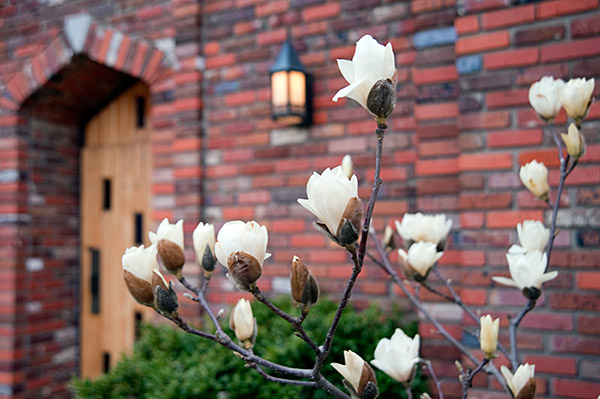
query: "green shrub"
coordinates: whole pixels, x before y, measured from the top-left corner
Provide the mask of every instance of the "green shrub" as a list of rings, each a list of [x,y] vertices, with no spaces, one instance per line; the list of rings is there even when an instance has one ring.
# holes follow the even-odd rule
[[[73,378],[72,387],[78,399],[181,399],[204,398],[234,399],[238,398],[277,399],[294,398],[317,399],[329,397],[325,392],[311,388],[268,382],[254,370],[248,369],[243,362],[230,351],[215,343],[167,326],[157,327],[146,325],[132,355],[124,357],[111,371],[95,380]],[[385,312],[373,305],[361,311],[348,307],[345,311],[333,342],[332,350],[322,371],[323,375],[342,389],[341,377],[328,363],[333,362],[343,363],[343,350],[351,349],[368,361],[372,360],[377,341],[384,337],[391,337],[396,327],[400,326],[412,337],[416,332],[416,323],[403,322],[399,311]],[[266,359],[289,366],[311,368],[314,361],[312,351],[303,341],[293,335],[293,329],[284,321],[273,315],[264,305],[253,302],[253,310],[258,322],[258,336],[254,351]],[[338,305],[323,298],[312,310],[303,324],[307,332],[317,343],[322,342]],[[404,387],[376,369],[381,399],[405,397]],[[286,297],[274,302],[280,307],[293,314],[297,313]],[[426,383],[419,377],[413,383],[413,392],[417,395],[426,389]]]

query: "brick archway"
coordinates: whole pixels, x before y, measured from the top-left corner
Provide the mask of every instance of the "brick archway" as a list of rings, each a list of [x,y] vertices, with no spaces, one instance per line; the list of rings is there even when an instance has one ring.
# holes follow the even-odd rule
[[[172,71],[166,56],[162,51],[145,41],[135,39],[115,29],[94,22],[89,14],[79,14],[64,18],[63,31],[40,53],[27,62],[20,71],[8,82],[0,100],[0,104],[3,108],[14,111],[18,109],[27,98],[46,83],[50,78],[71,62],[72,57],[78,54],[84,54],[93,61],[134,77],[143,81],[152,88],[154,83]]]
[[[78,207],[79,131],[89,116],[120,90],[139,80],[149,87],[151,96],[170,87],[174,70],[169,62],[169,56],[146,40],[140,40],[117,30],[96,22],[86,13],[64,18],[62,28],[40,52],[23,62],[19,71],[0,85],[0,255],[0,286],[3,292],[0,296],[0,323],[4,332],[0,336],[0,396],[13,399],[36,397],[68,398],[67,385],[72,375],[79,372],[78,338],[79,276],[78,263],[79,231]],[[63,120],[53,121],[47,118],[53,107],[60,108],[57,102],[64,101],[61,110],[86,110],[80,114],[75,112]],[[149,116],[149,124],[171,126],[173,115],[159,114],[157,123],[154,113]],[[86,89],[91,92],[99,88],[96,101],[81,101]],[[66,95],[51,95],[69,84],[77,88]],[[83,81],[75,79],[66,83],[65,79],[87,75],[93,78]],[[47,113],[29,112],[37,106],[45,107]],[[166,95],[161,105],[175,101],[172,96]],[[99,81],[97,85],[89,84],[95,79]],[[112,87],[121,84],[121,89]]]

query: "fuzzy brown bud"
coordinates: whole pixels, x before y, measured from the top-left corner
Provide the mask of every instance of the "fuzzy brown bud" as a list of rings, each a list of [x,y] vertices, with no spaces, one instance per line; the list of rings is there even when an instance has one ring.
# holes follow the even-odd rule
[[[345,246],[353,244],[359,238],[360,227],[362,216],[362,201],[357,197],[353,197],[347,202],[338,231],[337,237],[339,244]]]
[[[137,277],[131,273],[127,270],[123,270],[123,275],[124,281],[132,297],[139,303],[146,306],[153,306],[154,301],[154,297],[152,285],[146,281],[142,279]]]
[[[161,239],[157,245],[158,253],[163,264],[166,269],[171,273],[176,275],[180,273],[183,266],[185,262],[185,257],[183,249],[179,245],[172,241],[167,239]]]
[[[256,282],[263,272],[261,266],[256,258],[243,251],[239,251],[230,254],[228,258],[228,266],[229,274],[236,284],[237,284],[241,287],[247,287]]]
[[[299,258],[295,256],[292,262],[291,272],[291,276],[290,280],[291,284],[292,297],[296,303],[306,311],[318,301],[320,291],[317,280]]]
[[[392,112],[394,110],[396,102],[396,94],[395,85],[392,79],[381,79],[374,84],[369,93],[367,99],[367,108],[376,116],[385,120]]]

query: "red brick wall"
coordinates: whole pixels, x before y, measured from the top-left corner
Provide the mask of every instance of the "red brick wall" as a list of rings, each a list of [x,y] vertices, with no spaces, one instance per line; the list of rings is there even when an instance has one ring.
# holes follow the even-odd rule
[[[600,76],[599,0],[539,1],[517,6],[508,0],[341,0],[238,0],[72,1],[59,4],[14,0],[0,12],[0,190],[0,397],[37,397],[47,394],[31,387],[43,385],[42,371],[52,367],[53,361],[34,363],[34,346],[27,345],[39,331],[20,312],[34,277],[26,267],[26,259],[53,252],[28,243],[33,239],[28,199],[39,187],[27,172],[31,164],[33,124],[17,109],[51,73],[22,90],[27,64],[38,72],[41,54],[63,37],[63,17],[86,11],[102,29],[85,46],[91,58],[105,64],[111,36],[123,32],[122,57],[117,69],[131,75],[150,69],[154,46],[170,45],[174,62],[156,79],[141,75],[151,86],[153,105],[153,202],[155,223],[164,217],[186,218],[185,230],[190,234],[200,218],[218,225],[230,219],[255,219],[269,227],[271,259],[266,263],[260,287],[277,291],[285,281],[293,254],[302,257],[317,277],[324,291],[335,295],[351,273],[347,256],[312,228],[313,218],[294,201],[305,196],[305,185],[311,172],[338,165],[345,152],[353,155],[362,198],[368,198],[373,174],[374,124],[366,112],[351,101],[331,102],[332,95],[346,84],[336,68],[335,58],[352,58],[355,43],[365,32],[393,45],[399,74],[398,101],[384,145],[384,184],[376,210],[375,226],[380,230],[407,211],[446,212],[454,221],[449,247],[440,264],[443,272],[454,280],[467,303],[503,315],[514,313],[524,301],[516,291],[492,286],[489,276],[506,271],[505,251],[516,239],[515,224],[526,218],[546,219],[549,213],[522,188],[517,177],[518,167],[535,156],[551,166],[551,183],[557,183],[553,144],[527,104],[527,86],[548,72],[563,78]],[[520,347],[527,361],[536,363],[540,396],[594,398],[600,390],[600,344],[598,282],[600,222],[598,208],[600,107],[594,104],[584,131],[589,149],[567,184],[557,246],[550,263],[561,274],[546,287],[538,309],[525,318]],[[268,70],[288,32],[306,68],[314,75],[314,125],[305,129],[284,129],[270,119]],[[425,338],[422,355],[432,359],[449,392],[456,392],[456,371],[451,361],[459,356],[424,321],[419,329]],[[353,301],[386,301],[397,292],[377,268],[367,266],[356,288]],[[447,328],[466,343],[470,341],[460,327],[470,322],[451,307],[422,294],[433,310],[445,316]],[[211,284],[209,299],[216,304],[239,298],[220,271]],[[40,122],[46,135],[70,130]],[[55,316],[59,323],[73,323],[71,316]],[[477,377],[475,387],[487,386],[486,376]],[[56,341],[61,324],[47,332]],[[186,272],[197,276],[197,269],[190,265]],[[67,373],[78,369],[75,361]],[[188,259],[194,258],[189,244]]]

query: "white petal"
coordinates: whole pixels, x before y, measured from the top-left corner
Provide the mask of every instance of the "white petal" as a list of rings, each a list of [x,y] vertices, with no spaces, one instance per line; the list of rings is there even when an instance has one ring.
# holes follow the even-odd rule
[[[352,61],[343,59],[338,59],[337,61],[338,67],[342,75],[349,84],[353,83],[355,80],[354,67]]]
[[[493,276],[492,279],[494,281],[501,284],[514,287],[519,288],[518,284],[517,284],[511,279],[505,277],[499,276]]]
[[[332,100],[335,102],[337,102],[339,98],[347,97],[359,103],[363,108],[367,109],[367,101],[368,95],[374,82],[365,79],[361,79],[339,90],[335,95]]]

